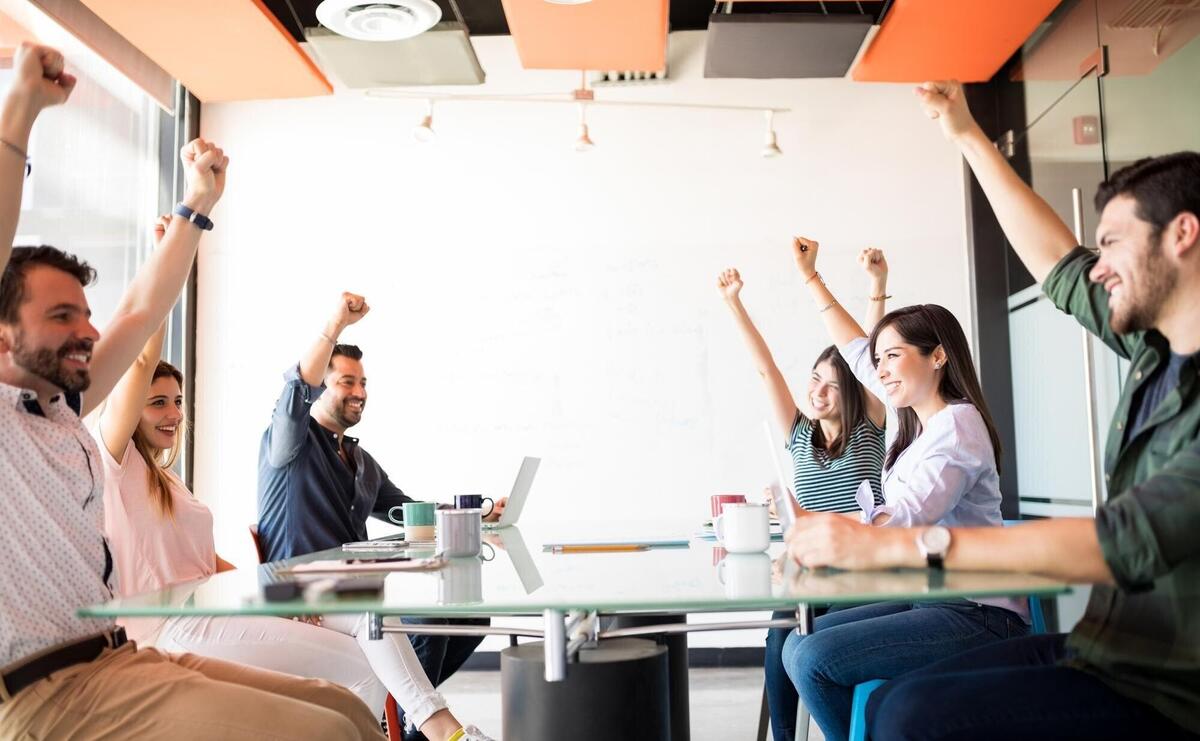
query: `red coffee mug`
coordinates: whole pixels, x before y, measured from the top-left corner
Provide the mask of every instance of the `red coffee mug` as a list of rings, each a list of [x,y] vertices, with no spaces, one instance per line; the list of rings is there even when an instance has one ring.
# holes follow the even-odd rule
[[[717,494],[710,497],[711,516],[714,518],[719,517],[725,504],[736,503],[747,503],[745,495],[739,494]]]

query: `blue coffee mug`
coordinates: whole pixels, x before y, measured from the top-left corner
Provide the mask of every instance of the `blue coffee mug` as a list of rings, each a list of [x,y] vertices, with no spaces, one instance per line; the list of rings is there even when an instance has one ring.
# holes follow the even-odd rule
[[[467,495],[458,495],[454,496],[454,509],[483,509],[483,502],[487,501],[488,505],[487,512],[483,512],[482,517],[487,518],[493,511],[495,506],[493,500],[476,494],[471,494]]]

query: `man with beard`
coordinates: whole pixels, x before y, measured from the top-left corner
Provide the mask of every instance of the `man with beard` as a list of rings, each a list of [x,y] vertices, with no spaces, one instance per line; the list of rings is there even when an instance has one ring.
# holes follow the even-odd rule
[[[344,688],[187,655],[169,655],[136,646],[112,620],[78,618],[75,610],[113,597],[114,563],[103,532],[103,469],[99,449],[79,418],[102,402],[170,311],[194,262],[202,227],[222,194],[228,160],[219,148],[198,138],[180,152],[188,189],[156,251],[136,273],[103,335],[92,325],[84,288],[95,279],[95,271],[77,258],[52,247],[10,248],[19,216],[29,134],[41,109],[67,101],[75,84],[57,50],[23,43],[14,58],[11,85],[0,109],[0,540],[8,557],[0,575],[0,738],[258,739],[270,734],[348,739],[379,738],[378,727],[365,705]]]
[[[790,554],[804,566],[861,569],[931,566],[936,568],[1030,572],[1094,585],[1085,615],[1071,633],[1020,638],[969,651],[895,679],[872,694],[868,707],[868,734],[871,739],[1156,738],[1196,738],[1200,728],[1200,365],[1200,152],[1183,152],[1141,160],[1112,174],[1096,192],[1098,255],[1080,247],[1055,212],[1018,177],[972,118],[958,82],[923,83],[916,91],[928,117],[938,120],[946,137],[958,146],[982,186],[1011,245],[1057,307],[1073,317],[1131,364],[1108,440],[1104,466],[1109,497],[1094,518],[1050,518],[1007,529],[874,529],[817,515],[803,518],[788,535]]]
[[[260,444],[258,494],[260,541],[268,560],[274,561],[367,539],[366,518],[372,515],[386,521],[389,509],[415,500],[404,494],[389,478],[377,461],[359,445],[359,440],[344,434],[361,421],[367,399],[367,381],[362,362],[362,351],[355,345],[339,344],[340,333],[366,316],[370,307],[361,295],[343,293],[330,319],[298,363],[283,374],[285,386]],[[473,636],[411,635],[410,640],[430,681],[437,687],[462,666],[483,639]],[[418,624],[486,625],[489,621],[404,618],[404,622]],[[405,727],[405,739],[423,741],[424,735]],[[504,508],[503,498],[488,519],[498,519]]]

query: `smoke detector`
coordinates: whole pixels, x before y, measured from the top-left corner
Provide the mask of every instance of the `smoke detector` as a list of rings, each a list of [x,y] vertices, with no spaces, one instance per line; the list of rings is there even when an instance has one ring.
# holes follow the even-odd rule
[[[414,37],[428,30],[438,23],[442,16],[442,11],[434,0],[391,0],[387,2],[364,2],[360,0],[324,0],[316,7],[316,16],[322,25],[340,35],[363,41],[393,41]]]

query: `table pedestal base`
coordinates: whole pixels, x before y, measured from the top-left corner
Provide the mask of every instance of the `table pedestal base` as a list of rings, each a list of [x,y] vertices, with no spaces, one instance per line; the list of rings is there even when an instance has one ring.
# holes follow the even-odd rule
[[[595,648],[580,650],[577,661],[569,664],[565,681],[549,683],[545,681],[544,650],[541,642],[525,643],[501,651],[503,738],[524,741],[613,741],[659,741],[670,737],[670,724],[667,649],[648,640],[627,638],[603,641]]]

